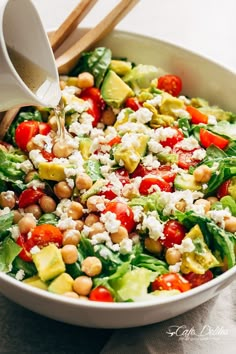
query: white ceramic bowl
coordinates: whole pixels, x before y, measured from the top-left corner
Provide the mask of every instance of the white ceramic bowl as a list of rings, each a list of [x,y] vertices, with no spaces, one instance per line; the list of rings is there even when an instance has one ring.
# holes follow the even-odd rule
[[[236,278],[236,266],[211,281],[187,292],[172,297],[159,299],[147,302],[127,303],[113,303],[79,302],[75,299],[65,298],[24,284],[0,272],[0,292],[15,302],[33,311],[45,316],[61,321],[72,324],[90,327],[111,328],[120,328],[140,326],[162,321],[179,315],[205,302],[216,295]],[[190,96],[196,96],[208,99],[211,104],[217,104],[226,109],[236,112],[236,74],[224,67],[192,52],[162,41],[129,33],[115,31],[99,44],[111,48],[114,56],[121,56],[137,63],[153,64],[161,67],[168,72],[179,75],[183,81],[184,93]],[[77,32],[70,38],[70,42],[79,37]]]

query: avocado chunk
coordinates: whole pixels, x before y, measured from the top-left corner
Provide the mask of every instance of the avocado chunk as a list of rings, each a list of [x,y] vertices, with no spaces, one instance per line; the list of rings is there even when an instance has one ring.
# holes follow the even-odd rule
[[[52,279],[64,272],[65,272],[65,265],[62,258],[60,250],[59,250],[55,244],[49,244],[49,245],[43,248],[37,253],[32,255],[33,261],[37,269],[39,278],[44,282]]]
[[[106,183],[104,179],[99,179],[93,184],[91,188],[86,191],[86,192],[82,194],[81,199],[82,203],[85,203],[88,198],[94,195],[95,195],[100,192],[103,187]]]
[[[141,157],[139,153],[132,147],[130,148],[125,147],[121,144],[119,144],[116,148],[114,152],[114,157],[118,164],[123,163],[126,170],[130,173],[134,172],[134,171],[137,167],[140,161]]]
[[[135,92],[139,92],[142,89],[149,88],[151,83],[153,79],[155,79],[159,76],[160,72],[160,69],[152,65],[148,65],[140,64],[136,66],[133,69],[123,77],[123,79],[126,83],[132,87]]]
[[[111,70],[109,70],[104,79],[101,89],[101,93],[104,100],[107,104],[108,105],[114,108],[119,108],[124,102],[127,98],[133,95],[133,91],[132,90],[115,72]]]
[[[193,175],[191,175],[187,173],[183,173],[178,175],[177,175],[174,182],[174,185],[177,190],[185,190],[198,191],[202,189],[201,184],[196,182]]]
[[[145,134],[139,134],[141,135],[137,136],[137,140],[139,144],[135,145],[135,151],[142,157],[146,154],[147,148],[147,144],[149,140],[149,136]]]
[[[91,154],[90,152],[90,148],[92,144],[92,140],[90,138],[86,137],[83,138],[82,137],[79,143],[79,149],[84,160],[88,160]]]
[[[190,238],[195,246],[194,250],[191,252],[184,252],[182,255],[181,273],[188,274],[189,272],[193,272],[197,274],[203,274],[209,269],[214,267],[219,266],[219,262],[211,252],[204,240],[204,238],[199,225],[195,225],[186,235],[183,240]]]
[[[48,288],[48,291],[53,293],[60,294],[64,294],[64,293],[72,291],[73,282],[74,282],[73,278],[67,273],[62,273],[52,281]]]
[[[38,275],[34,275],[36,276],[33,276],[24,280],[23,279],[23,283],[27,284],[32,286],[43,290],[47,290],[48,288],[47,284],[43,281],[40,279]]]
[[[177,98],[172,96],[169,94],[165,92],[161,95],[163,96],[162,101],[160,107],[160,113],[163,115],[176,117],[179,114],[176,114],[175,109],[178,113],[178,110],[183,110],[185,109],[185,105],[183,101]]]
[[[112,59],[110,64],[109,69],[115,72],[117,75],[122,76],[126,74],[131,71],[132,67],[132,63],[128,61],[120,60],[116,60]]]
[[[41,162],[38,167],[39,171],[39,178],[42,179],[49,180],[58,181],[58,182],[66,179],[66,177],[63,166],[52,162]]]

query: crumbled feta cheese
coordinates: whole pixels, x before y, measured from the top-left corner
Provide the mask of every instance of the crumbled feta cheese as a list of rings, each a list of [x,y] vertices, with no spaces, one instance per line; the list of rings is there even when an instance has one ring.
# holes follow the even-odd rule
[[[162,152],[163,148],[163,146],[159,143],[153,139],[150,139],[149,143],[148,141],[148,147],[149,151],[156,154]]]
[[[162,102],[162,95],[159,94],[155,96],[151,99],[146,101],[146,103],[147,103],[154,106],[155,107],[160,106]]]
[[[207,216],[211,218],[216,224],[223,228],[225,228],[225,218],[227,218],[231,217],[231,214],[228,208],[227,208],[223,210],[212,210],[208,211]]]
[[[146,229],[147,228],[149,232],[149,237],[155,240],[159,239],[157,238],[161,238],[165,235],[163,233],[164,225],[164,224],[159,221],[155,216],[149,215],[145,215],[143,219],[142,228],[142,229]]]
[[[34,169],[34,168],[30,160],[26,160],[21,163],[19,163],[16,165],[17,169],[20,169],[27,174],[28,173]]]
[[[36,254],[40,252],[40,249],[37,245],[35,246],[30,249],[30,253],[33,255],[34,254]]]
[[[136,112],[130,114],[130,119],[136,119],[137,122],[143,124],[147,123],[147,122],[151,121],[153,113],[148,109],[144,107],[140,107]]]
[[[217,120],[215,116],[213,115],[208,115],[208,124],[212,125],[216,125],[217,124]]]
[[[69,199],[63,198],[65,199],[63,199],[58,203],[55,213],[57,216],[61,217],[66,214],[67,214],[68,210],[71,205],[71,200]]]
[[[189,105],[191,103],[190,99],[189,99],[185,96],[183,95],[181,95],[177,98],[180,99],[182,101],[187,105]]]
[[[120,247],[120,253],[124,255],[128,254],[132,252],[132,239],[128,238],[124,238],[120,243],[119,245]]]
[[[5,215],[11,212],[11,209],[8,207],[4,207],[4,208],[0,210],[0,216]]]
[[[133,205],[132,210],[134,214],[134,221],[136,222],[140,222],[142,219],[144,214],[143,211],[143,207],[141,206],[134,206]]]
[[[25,273],[23,269],[19,269],[21,270],[18,270],[15,276],[16,279],[20,281],[22,281],[24,279],[25,275]]]
[[[180,142],[176,144],[176,147],[180,148],[184,150],[189,151],[193,150],[197,148],[199,148],[199,144],[197,140],[193,137],[189,137],[184,139]]]
[[[73,189],[75,184],[74,180],[71,178],[66,178],[66,181],[68,185],[71,189]]]
[[[29,157],[32,162],[37,169],[39,165],[39,163],[43,162],[47,162],[47,161],[42,155],[40,150],[36,149],[35,150],[31,150],[29,153]]]
[[[111,242],[110,236],[109,236],[108,232],[105,231],[101,233],[98,233],[92,236],[91,241],[92,245],[95,245],[101,243]]]
[[[198,149],[194,151],[193,150],[192,158],[195,160],[202,160],[204,159],[206,155],[206,151],[203,149]]]
[[[100,219],[105,225],[106,230],[110,233],[114,233],[118,231],[119,227],[121,224],[121,222],[116,218],[116,214],[109,211],[101,215]]]
[[[28,184],[27,182],[27,186],[28,188],[39,189],[45,189],[45,183],[40,180],[36,179],[31,180]]]
[[[12,225],[9,229],[9,230],[11,233],[12,238],[15,240],[17,240],[17,239],[20,235],[20,231],[18,225]]]
[[[183,239],[181,244],[179,245],[175,244],[174,247],[175,248],[179,250],[181,254],[188,252],[190,252],[194,251],[195,247],[191,238],[188,237]]]
[[[177,262],[176,264],[172,265],[169,266],[169,272],[177,273],[180,272],[180,269],[182,262]]]
[[[104,248],[100,250],[99,253],[102,258],[107,259],[109,257],[110,253],[108,249]]]

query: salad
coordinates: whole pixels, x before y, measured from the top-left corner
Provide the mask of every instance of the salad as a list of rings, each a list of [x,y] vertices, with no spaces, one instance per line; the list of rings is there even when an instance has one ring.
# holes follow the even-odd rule
[[[181,78],[152,65],[131,63],[126,59],[115,59],[108,48],[100,47],[93,51],[84,53],[73,71],[67,76],[62,76],[60,80],[65,116],[65,130],[63,139],[58,133],[59,128],[54,109],[49,107],[26,107],[21,109],[0,145],[0,271],[29,285],[60,295],[88,301],[123,302],[144,301],[162,296],[170,296],[187,291],[209,281],[235,266],[236,224],[236,115],[208,102],[204,98],[186,96]]]

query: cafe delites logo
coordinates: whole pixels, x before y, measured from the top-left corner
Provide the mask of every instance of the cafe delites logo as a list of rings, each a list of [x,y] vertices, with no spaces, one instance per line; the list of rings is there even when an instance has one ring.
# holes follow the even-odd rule
[[[173,325],[168,327],[166,333],[168,337],[176,337],[180,340],[191,340],[200,339],[205,340],[210,338],[218,340],[219,339],[223,337],[221,336],[227,336],[229,333],[228,329],[223,328],[225,327],[217,326],[203,325],[203,327],[197,329],[193,326],[189,328],[185,325]]]

